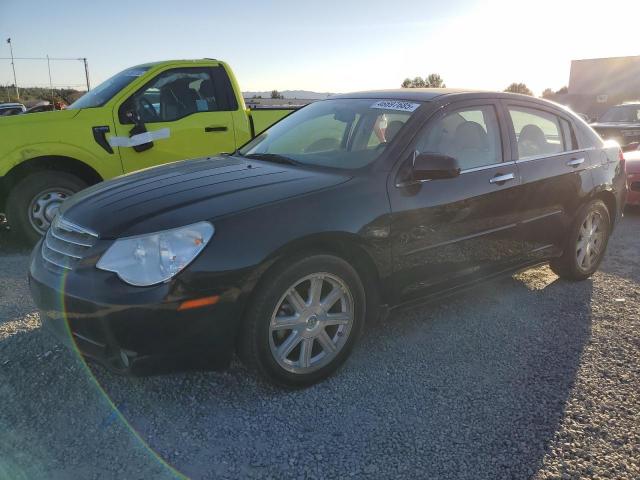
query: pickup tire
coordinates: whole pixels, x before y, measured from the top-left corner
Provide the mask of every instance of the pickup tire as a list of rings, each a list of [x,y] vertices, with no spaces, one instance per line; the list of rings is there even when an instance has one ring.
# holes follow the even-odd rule
[[[46,232],[61,203],[68,197],[88,186],[81,178],[69,173],[51,170],[41,170],[22,178],[10,191],[7,200],[7,213],[9,225],[14,232],[30,245],[34,245]]]

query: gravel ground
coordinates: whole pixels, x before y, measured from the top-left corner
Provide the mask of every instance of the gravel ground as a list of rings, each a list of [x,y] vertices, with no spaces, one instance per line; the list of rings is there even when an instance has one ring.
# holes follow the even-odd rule
[[[629,212],[612,239],[605,262],[593,279],[578,284],[561,281],[546,267],[532,269],[508,279],[481,285],[463,296],[392,315],[387,321],[371,325],[347,365],[331,379],[304,391],[286,392],[260,383],[236,363],[225,373],[203,372],[141,378],[119,378],[99,368],[90,371],[79,358],[41,331],[39,318],[28,295],[26,281],[27,255],[0,235],[0,430],[0,477],[13,479],[172,478],[179,472],[194,478],[447,478],[458,479],[503,478],[640,478],[640,241],[640,211]]]

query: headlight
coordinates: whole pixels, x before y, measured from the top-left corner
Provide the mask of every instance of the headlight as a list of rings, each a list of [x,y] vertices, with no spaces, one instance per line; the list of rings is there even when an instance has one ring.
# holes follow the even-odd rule
[[[97,268],[116,273],[124,282],[136,286],[149,286],[165,282],[176,275],[197,257],[212,237],[215,230],[212,224],[208,222],[200,222],[187,226],[155,233],[119,239],[106,251],[97,263]]]

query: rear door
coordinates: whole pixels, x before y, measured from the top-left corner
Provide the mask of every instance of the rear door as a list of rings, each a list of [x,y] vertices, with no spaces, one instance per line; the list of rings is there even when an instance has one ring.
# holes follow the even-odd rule
[[[462,169],[461,175],[456,178],[426,181],[407,181],[407,170],[411,170],[411,158],[406,159],[398,173],[390,178],[389,191],[392,213],[392,245],[394,260],[393,284],[399,301],[405,301],[501,270],[522,260],[522,247],[515,237],[520,213],[516,209],[519,177],[515,162],[507,161],[511,156],[505,121],[496,103],[490,100],[455,102],[429,122],[419,134],[410,149],[410,153],[438,152],[457,158]]]
[[[518,197],[518,207],[522,214],[521,234],[527,245],[527,258],[530,260],[560,253],[567,230],[575,212],[585,196],[592,191],[593,181],[589,170],[590,162],[589,151],[578,148],[575,131],[571,118],[554,109],[548,109],[538,103],[504,101],[505,116],[508,120],[512,145],[513,159],[517,163],[522,182],[521,193]]]
[[[232,111],[239,109],[229,79],[224,69],[219,66],[195,66],[183,68],[170,68],[159,73],[149,82],[123,102],[116,108],[114,120],[118,139],[109,141],[117,144],[125,172],[129,172],[172,161],[199,157],[236,150]],[[150,135],[145,137],[130,138],[135,132],[131,113],[139,118]],[[148,145],[147,140],[153,140],[153,146],[145,149]]]

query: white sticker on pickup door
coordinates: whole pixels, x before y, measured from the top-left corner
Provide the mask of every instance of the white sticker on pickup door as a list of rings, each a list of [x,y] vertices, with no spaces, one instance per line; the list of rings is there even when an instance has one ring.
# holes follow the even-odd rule
[[[154,131],[141,133],[130,137],[112,136],[107,140],[111,147],[132,147],[137,146],[157,140],[168,138],[170,137],[170,128],[165,128]]]
[[[382,109],[402,111],[411,112],[415,111],[420,105],[419,103],[415,103],[403,101],[383,100],[377,102],[373,104],[370,108]]]

